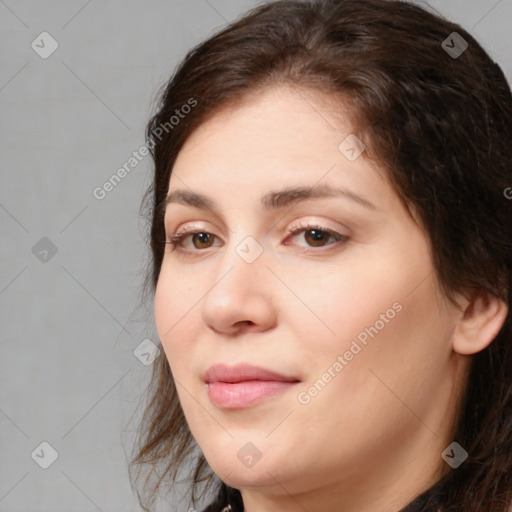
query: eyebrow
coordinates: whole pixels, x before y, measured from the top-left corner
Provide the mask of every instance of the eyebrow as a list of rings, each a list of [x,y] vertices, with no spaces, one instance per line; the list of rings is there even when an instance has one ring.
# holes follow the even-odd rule
[[[277,191],[270,192],[261,197],[261,203],[264,209],[269,210],[276,210],[291,206],[303,201],[310,199],[316,199],[330,197],[342,197],[354,201],[360,205],[372,210],[377,210],[376,206],[368,200],[357,194],[347,189],[341,188],[334,188],[328,185],[322,185],[311,187],[301,187],[287,188]],[[207,196],[194,192],[186,190],[175,190],[168,194],[165,200],[164,209],[171,203],[177,203],[201,209],[206,209],[216,211],[217,206],[214,200]]]

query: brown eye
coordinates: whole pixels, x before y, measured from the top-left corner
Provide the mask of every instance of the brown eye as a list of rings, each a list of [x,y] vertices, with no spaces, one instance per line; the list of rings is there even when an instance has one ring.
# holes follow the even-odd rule
[[[214,236],[209,233],[205,232],[200,232],[198,233],[194,233],[192,236],[192,242],[195,248],[200,249],[202,249],[210,247],[210,246],[213,241]]]
[[[321,246],[327,242],[330,238],[332,236],[329,232],[321,230],[315,229],[310,229],[305,232],[305,239],[307,243],[313,246]]]
[[[216,241],[219,241],[216,236],[208,232],[200,231],[194,231],[187,230],[178,232],[168,238],[171,239],[165,243],[173,245],[173,250],[184,251],[191,251],[200,252],[197,250],[213,247]]]
[[[348,241],[349,237],[327,228],[323,228],[320,226],[313,225],[309,226],[302,226],[289,232],[295,240],[296,244],[305,248],[309,247],[312,248],[320,248],[338,244],[342,244]],[[290,245],[287,241],[286,245]]]

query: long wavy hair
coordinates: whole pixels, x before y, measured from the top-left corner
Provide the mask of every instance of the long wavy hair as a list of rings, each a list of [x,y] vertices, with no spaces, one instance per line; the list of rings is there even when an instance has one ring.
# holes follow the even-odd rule
[[[154,179],[143,200],[142,211],[148,220],[148,235],[152,258],[147,275],[146,292],[154,293],[164,253],[163,207],[175,158],[189,135],[201,124],[225,107],[231,107],[258,90],[278,85],[301,88],[338,98],[346,113],[347,102],[353,131],[366,146],[365,156],[383,165],[397,194],[419,218],[431,242],[435,267],[444,292],[449,299],[457,292],[470,289],[487,291],[507,303],[510,311],[500,332],[487,348],[473,356],[454,439],[469,453],[468,459],[411,502],[402,512],[462,511],[467,512],[506,512],[512,501],[512,346],[510,289],[511,285],[512,157],[512,93],[503,72],[480,45],[464,28],[416,5],[396,0],[283,0],[263,4],[189,51],[161,93],[158,109],[147,126],[146,138],[154,161]],[[193,439],[184,416],[167,359],[162,355],[154,363],[129,475],[139,481],[143,467],[147,470],[138,501],[148,511],[164,481],[173,484],[188,467],[192,504],[196,504],[196,489],[206,487],[217,497],[205,510],[217,512],[229,503],[233,511],[244,510],[240,492],[221,482],[212,472]]]

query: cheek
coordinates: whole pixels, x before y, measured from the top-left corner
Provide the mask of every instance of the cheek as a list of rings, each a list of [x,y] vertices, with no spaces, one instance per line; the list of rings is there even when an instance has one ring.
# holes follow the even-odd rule
[[[180,372],[189,367],[192,346],[189,342],[195,335],[200,326],[199,315],[199,303],[202,293],[189,278],[171,271],[163,266],[156,287],[154,299],[154,312],[156,327],[161,343],[174,375],[177,379]]]
[[[431,335],[442,335],[442,329],[431,330],[437,316],[433,310],[427,315],[417,314],[426,295],[411,297],[400,297],[400,304],[393,307],[392,297],[382,295],[378,301],[365,301],[357,314],[352,311],[351,321],[345,321],[342,314],[330,318],[338,336],[326,337],[319,341],[316,350],[303,353],[308,369],[308,381],[300,390],[303,394],[295,398],[297,405],[296,414],[298,438],[293,442],[304,447],[313,458],[319,454],[318,440],[325,437],[331,440],[325,456],[335,466],[340,460],[361,461],[368,460],[369,466],[381,452],[398,445],[418,427],[420,418],[427,424],[436,424],[430,413],[433,392],[443,379],[439,355],[442,351],[441,343],[431,344]],[[390,305],[394,313],[388,313],[388,323],[377,323],[381,313],[385,315]],[[366,345],[357,338],[359,333],[366,333]]]
[[[326,420],[325,428],[341,435],[364,436],[378,425],[382,433],[387,432],[390,436],[397,425],[410,426],[417,420],[410,410],[422,418],[426,418],[435,392],[442,384],[450,355],[450,341],[453,330],[451,317],[440,305],[438,291],[433,281],[427,281],[412,293],[404,293],[397,289],[385,294],[383,284],[377,296],[373,295],[370,300],[365,300],[361,289],[358,293],[359,305],[340,299],[340,303],[351,311],[351,317],[344,316],[338,309],[338,316],[332,315],[329,320],[338,335],[324,338],[325,343],[318,345],[307,357],[310,366],[309,379],[301,397],[310,418],[320,417],[327,410],[331,411]],[[344,430],[344,425],[349,427],[350,433]]]
[[[348,271],[341,269],[317,280],[310,279],[297,285],[296,293],[316,313],[315,317],[304,309],[292,311],[295,338],[299,340],[303,369],[308,378],[304,390],[318,382],[318,389],[331,388],[323,397],[333,393],[328,400],[334,401],[341,396],[346,406],[358,408],[354,403],[378,404],[395,399],[391,391],[377,378],[381,376],[391,386],[408,394],[422,396],[423,383],[440,378],[443,362],[449,355],[451,320],[441,306],[440,295],[433,275],[425,279],[430,271],[425,251],[413,259],[414,265],[406,258],[400,259],[397,254],[387,260],[382,256],[372,262],[352,260]],[[319,391],[312,389],[313,395]]]
[[[388,330],[390,325],[395,323],[403,308],[407,278],[402,275],[394,276],[392,270],[388,268],[385,274],[378,273],[378,266],[372,272],[372,266],[367,264],[360,268],[355,264],[348,263],[327,273],[317,273],[313,276],[294,281],[294,291],[299,300],[287,300],[283,313],[288,326],[292,325],[296,333],[296,338],[303,343],[303,350],[319,355],[328,355],[335,357],[349,349],[353,340],[358,339],[364,346],[364,342]]]

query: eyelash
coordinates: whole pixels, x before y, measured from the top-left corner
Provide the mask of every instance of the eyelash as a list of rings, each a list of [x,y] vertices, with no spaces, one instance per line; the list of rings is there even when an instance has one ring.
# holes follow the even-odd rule
[[[323,232],[328,234],[336,239],[335,242],[332,242],[324,246],[304,248],[305,252],[317,252],[321,250],[325,250],[328,247],[336,244],[336,242],[343,244],[348,241],[349,237],[341,234],[331,229],[314,224],[304,226],[300,225],[296,228],[287,231],[287,236],[295,236],[300,233],[314,230]],[[173,250],[180,246],[187,237],[202,233],[211,234],[215,239],[215,236],[204,230],[185,229],[177,232],[171,236],[169,241],[164,241],[163,244],[169,244],[173,246]],[[211,248],[209,246],[205,249],[197,249],[195,248],[191,251],[198,252]]]

